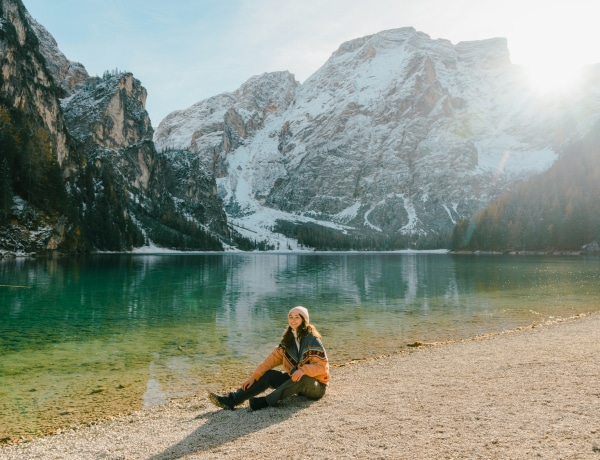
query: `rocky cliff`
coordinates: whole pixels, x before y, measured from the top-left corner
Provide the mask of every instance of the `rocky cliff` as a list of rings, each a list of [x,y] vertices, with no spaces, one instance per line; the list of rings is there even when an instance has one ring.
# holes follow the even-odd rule
[[[147,94],[140,82],[127,72],[107,72],[101,77],[90,78],[82,65],[68,60],[60,51],[51,35],[29,16],[20,0],[1,0],[0,61],[3,69],[0,84],[0,136],[9,135],[11,149],[0,148],[0,171],[3,179],[1,225],[10,222],[0,232],[0,249],[16,252],[43,252],[56,249],[69,251],[110,250],[127,250],[150,244],[179,249],[220,250],[223,242],[230,243],[231,235],[211,170],[191,158],[183,176],[180,162],[175,165],[170,159],[171,152],[157,153],[152,140],[153,130],[145,106]],[[21,171],[42,170],[47,167],[61,172],[62,181],[51,182],[41,173],[28,179],[25,187],[19,177]],[[49,193],[48,185],[58,188],[51,193],[61,198],[60,205],[42,197]],[[4,198],[12,191],[21,196]]]
[[[30,21],[30,17],[20,0],[1,0],[0,37],[0,93],[4,106],[21,112],[28,120],[31,130],[41,127],[49,134],[55,156],[60,165],[68,161],[70,147],[67,140],[65,123],[61,111],[54,79],[46,64],[46,60],[40,49],[40,42]]]
[[[520,182],[550,167],[565,144],[583,135],[598,112],[597,96],[591,104],[588,91],[582,91],[568,100],[542,100],[526,82],[521,69],[510,62],[506,40],[500,38],[454,44],[446,40],[433,40],[427,35],[410,28],[390,30],[344,43],[316,73],[300,85],[284,74],[266,74],[253,79],[245,86],[261,87],[261,92],[240,91],[215,97],[168,116],[159,125],[154,136],[157,145],[190,149],[213,159],[219,189],[231,222],[277,241],[273,228],[288,229],[311,224],[360,238],[376,238],[419,247],[445,246],[454,225]],[[267,112],[246,99],[249,94],[274,109]],[[228,129],[228,114],[237,114],[239,129]],[[275,103],[265,103],[272,95],[283,95]]]
[[[53,77],[56,85],[63,91],[61,97],[69,96],[82,87],[89,78],[88,72],[81,63],[70,61],[60,50],[55,40],[50,33],[27,12],[25,12],[26,19],[39,41],[39,51],[45,58],[46,67]]]
[[[251,78],[235,92],[222,94],[197,103],[187,109],[171,113],[162,121],[154,137],[158,151],[170,148],[186,149],[202,157],[210,159],[217,177],[227,177],[229,164],[227,156],[252,139],[257,132],[264,128],[264,124],[267,117],[283,113],[294,99],[296,90],[299,84],[289,72],[274,72]]]

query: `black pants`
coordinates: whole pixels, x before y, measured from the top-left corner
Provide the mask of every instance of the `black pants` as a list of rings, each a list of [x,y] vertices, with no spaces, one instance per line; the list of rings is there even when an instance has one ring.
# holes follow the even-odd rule
[[[305,375],[297,382],[293,382],[290,376],[286,373],[274,370],[269,370],[258,380],[253,383],[247,390],[239,389],[231,394],[237,406],[246,400],[259,394],[270,388],[275,390],[266,396],[267,403],[271,406],[276,406],[279,400],[300,393],[304,396],[310,399],[319,399],[325,394],[326,386],[315,379]]]

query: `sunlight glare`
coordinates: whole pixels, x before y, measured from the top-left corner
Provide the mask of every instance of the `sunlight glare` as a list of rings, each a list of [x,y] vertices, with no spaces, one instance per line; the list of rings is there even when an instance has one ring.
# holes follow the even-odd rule
[[[563,62],[561,63],[543,63],[526,65],[523,67],[528,81],[533,89],[541,93],[552,93],[565,92],[576,88],[582,74],[582,67],[573,63]]]

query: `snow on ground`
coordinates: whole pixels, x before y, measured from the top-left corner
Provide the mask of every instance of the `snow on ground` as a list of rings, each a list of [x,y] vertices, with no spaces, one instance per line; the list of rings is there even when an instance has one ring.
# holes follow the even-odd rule
[[[374,206],[370,209],[364,214],[364,224],[374,230],[381,232],[381,228],[376,226],[369,221],[369,216],[374,209],[378,206],[384,204],[384,201],[380,201],[377,205]]]
[[[353,205],[345,209],[334,216],[334,220],[342,222],[347,222],[355,218],[358,214],[359,208],[360,210],[361,205],[360,201],[356,201]]]
[[[402,233],[409,233],[417,229],[417,224],[419,220],[415,209],[411,199],[403,194],[397,194],[397,197],[402,198],[404,203],[404,207],[408,215],[408,223],[403,226],[400,231]]]
[[[453,215],[450,210],[446,204],[442,204],[443,207],[447,213],[450,219],[454,225],[456,224],[456,220],[454,219]],[[453,209],[456,210],[456,206],[454,204]]]
[[[312,249],[303,247],[294,239],[288,238],[278,233],[273,232],[273,224],[278,220],[305,222],[311,222],[320,225],[344,231],[350,228],[342,225],[338,225],[328,221],[321,221],[305,215],[296,214],[292,214],[263,206],[255,202],[252,205],[255,211],[253,214],[242,217],[236,218],[228,216],[229,223],[241,234],[246,237],[259,242],[264,241],[277,250],[287,250],[296,251],[307,250],[312,251]]]

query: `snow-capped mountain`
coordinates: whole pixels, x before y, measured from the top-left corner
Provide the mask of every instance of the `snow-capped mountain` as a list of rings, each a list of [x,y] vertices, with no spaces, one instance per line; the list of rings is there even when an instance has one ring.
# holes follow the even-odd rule
[[[251,79],[235,93],[221,94],[165,117],[156,130],[154,138],[158,151],[167,147],[188,150],[211,159],[230,222],[264,236],[280,221],[296,222],[311,221],[349,233],[398,236],[436,244],[446,242],[456,222],[471,214],[519,182],[550,167],[564,144],[583,135],[600,111],[597,79],[593,98],[584,90],[567,101],[543,99],[527,84],[521,69],[511,63],[505,38],[454,44],[446,40],[435,40],[411,27],[386,31],[344,43],[317,72],[300,85],[287,73],[265,74]]]

